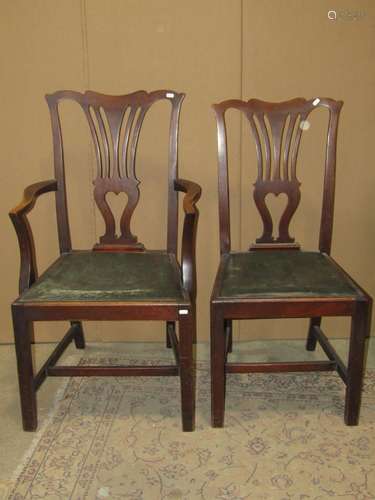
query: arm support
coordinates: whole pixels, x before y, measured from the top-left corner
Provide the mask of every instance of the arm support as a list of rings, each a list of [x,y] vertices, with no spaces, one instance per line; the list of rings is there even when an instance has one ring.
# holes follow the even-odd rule
[[[196,204],[201,195],[201,188],[198,184],[182,179],[177,179],[174,184],[176,191],[186,192],[183,202],[183,207],[185,215],[182,238],[182,250],[181,259],[183,284],[189,293],[192,300],[195,302],[196,294],[196,269],[195,258],[197,225],[199,213]]]
[[[19,242],[21,263],[20,267],[19,292],[21,293],[31,286],[37,278],[37,272],[34,243],[32,231],[28,220],[26,216],[34,206],[38,197],[43,194],[48,192],[57,190],[57,183],[54,179],[33,184],[25,189],[22,201],[14,208],[9,213],[10,218],[15,228]]]

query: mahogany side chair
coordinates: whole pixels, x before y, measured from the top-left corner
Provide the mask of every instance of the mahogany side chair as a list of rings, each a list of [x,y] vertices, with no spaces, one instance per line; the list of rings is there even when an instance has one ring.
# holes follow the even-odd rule
[[[24,431],[34,431],[37,427],[37,409],[36,392],[47,376],[180,376],[181,386],[182,425],[184,431],[194,430],[195,406],[195,366],[193,346],[196,340],[196,317],[195,312],[196,290],[195,245],[198,212],[196,205],[202,190],[197,184],[178,178],[178,135],[180,110],[184,95],[170,90],[159,90],[151,92],[139,91],[126,95],[114,96],[91,92],[59,91],[46,96],[51,118],[54,150],[55,179],[33,184],[25,189],[22,202],[9,213],[19,240],[21,259],[19,286],[20,296],[12,303],[12,308],[23,424]],[[74,101],[82,110],[87,120],[96,154],[97,172],[93,191],[95,202],[105,222],[105,233],[91,250],[72,250],[68,216],[62,134],[58,104],[64,100]],[[147,250],[131,231],[131,220],[140,196],[139,181],[136,175],[136,151],[144,118],[153,104],[164,99],[170,103],[168,160],[168,177],[165,181],[168,191],[167,239],[165,250]],[[85,345],[82,320],[88,321],[115,320],[151,320],[166,322],[167,347],[173,349],[176,364],[131,366],[71,366],[57,365],[58,360],[70,342],[74,341],[77,348],[83,349]],[[60,257],[38,278],[32,232],[27,217],[40,195],[55,191]],[[32,359],[33,321],[70,321],[70,328],[39,371],[34,375]],[[105,198],[108,192],[127,194],[127,203],[120,218],[120,230],[116,232],[115,217]],[[178,246],[178,192],[184,192],[183,207],[185,213],[182,232],[181,259],[177,258]]]
[[[345,407],[345,424],[358,425],[365,353],[366,338],[369,334],[372,298],[330,257],[333,222],[337,130],[339,115],[343,103],[329,98],[310,99],[297,98],[286,102],[272,103],[254,99],[247,102],[240,100],[227,100],[213,106],[217,122],[220,247],[221,259],[211,297],[211,345],[212,423],[213,427],[222,427],[224,423],[226,375],[233,373],[328,371],[336,370],[346,386]],[[253,193],[253,198],[263,224],[263,233],[246,252],[235,252],[231,250],[228,176],[227,134],[225,112],[232,107],[245,115],[245,127],[249,126],[256,150],[257,172]],[[289,224],[300,202],[301,191],[296,168],[299,149],[305,121],[313,110],[320,107],[328,109],[329,121],[326,139],[325,167],[319,243],[319,251],[302,251],[289,232]],[[323,361],[230,363],[227,358],[232,350],[232,319],[309,318],[306,350],[313,351],[319,343],[328,359]],[[351,316],[351,323],[348,362],[344,364],[321,329],[322,316]],[[287,205],[279,221],[278,234],[274,235],[273,220],[265,199],[270,192],[276,196],[283,192],[287,197]]]

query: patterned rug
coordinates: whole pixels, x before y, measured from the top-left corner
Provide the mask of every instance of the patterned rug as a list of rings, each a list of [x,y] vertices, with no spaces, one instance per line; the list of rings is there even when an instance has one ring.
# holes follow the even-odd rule
[[[6,499],[68,499],[189,500],[193,499],[210,500],[315,499],[366,500],[375,498],[375,373],[370,373],[366,379],[360,426],[350,428],[343,424],[343,385],[338,377],[333,373],[300,374],[270,374],[232,375],[228,377],[226,422],[224,430],[210,428],[210,388],[207,363],[198,365],[197,418],[196,432],[181,433],[179,380],[175,378],[75,378],[70,380],[50,419],[39,434],[37,442],[27,459],[23,470],[15,480]],[[124,362],[129,360],[88,358],[80,362],[84,364]]]

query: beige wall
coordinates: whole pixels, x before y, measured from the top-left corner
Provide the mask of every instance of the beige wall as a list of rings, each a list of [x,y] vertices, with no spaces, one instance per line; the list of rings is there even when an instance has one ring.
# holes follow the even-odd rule
[[[333,254],[371,294],[375,294],[375,273],[371,270],[375,247],[372,187],[375,183],[375,174],[372,168],[371,141],[375,131],[374,107],[375,103],[373,66],[375,6],[371,0],[360,2],[365,16],[357,21],[328,21],[326,11],[343,8],[339,0],[289,0],[283,3],[276,0],[217,0],[201,1],[61,0],[3,0],[1,4],[0,33],[1,83],[2,191],[0,215],[3,240],[1,266],[0,313],[3,318],[0,341],[12,341],[9,303],[16,296],[19,259],[16,239],[6,213],[19,200],[24,184],[53,177],[51,140],[48,110],[43,97],[45,93],[64,88],[83,90],[87,88],[107,93],[126,93],[138,89],[170,88],[187,93],[181,115],[180,175],[200,182],[203,189],[198,237],[199,315],[199,339],[208,338],[208,300],[218,260],[218,233],[216,179],[216,146],[215,125],[210,104],[231,97],[256,97],[275,101],[297,96],[330,96],[344,101],[339,139],[338,174]],[[90,198],[94,166],[92,152],[82,116],[70,105],[65,105],[63,120],[67,130],[67,157],[73,239],[77,248],[90,247],[100,237],[102,225]],[[165,236],[163,192],[159,193],[160,185],[158,171],[164,172],[165,136],[159,135],[158,118],[167,111],[161,107],[149,117],[139,157],[139,172],[145,192],[135,219],[135,233],[150,247],[161,247]],[[248,166],[252,157],[238,116],[232,115],[231,120],[232,189],[238,188],[233,200],[233,243],[245,249],[260,229],[249,203],[253,178]],[[299,178],[312,189],[303,192],[300,213],[292,227],[293,233],[307,248],[314,247],[320,198],[322,152],[314,146],[323,133],[325,114],[318,114],[312,120],[302,152]],[[57,253],[53,195],[46,195],[40,200],[31,219],[34,227],[40,270],[52,261]],[[131,323],[111,325],[97,323],[87,325],[88,339],[126,339],[161,338],[162,327]],[[280,322],[243,323],[235,331],[239,339],[280,336]],[[62,325],[38,325],[37,340],[57,339],[63,330]],[[282,322],[282,333],[291,337],[305,335],[305,322]],[[330,320],[330,334],[343,337],[347,321]],[[150,220],[148,213],[160,204],[159,219]],[[354,1],[347,8],[354,10],[359,8]]]

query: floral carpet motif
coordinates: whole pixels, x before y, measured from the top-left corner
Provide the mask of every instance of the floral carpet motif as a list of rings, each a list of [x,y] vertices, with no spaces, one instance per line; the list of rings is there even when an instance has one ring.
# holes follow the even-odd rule
[[[197,423],[195,433],[181,432],[179,379],[174,377],[156,378],[71,378],[64,393],[23,470],[15,481],[7,498],[15,500],[28,499],[66,499],[187,500],[237,500],[252,499],[299,500],[314,499],[367,500],[375,498],[375,373],[368,374],[364,390],[361,419],[359,427],[346,427],[343,421],[344,388],[340,379],[333,373],[297,374],[257,374],[228,376],[225,428],[217,429],[210,428],[210,387],[207,363],[198,364]],[[127,362],[123,359],[96,359],[82,359],[83,364]]]

